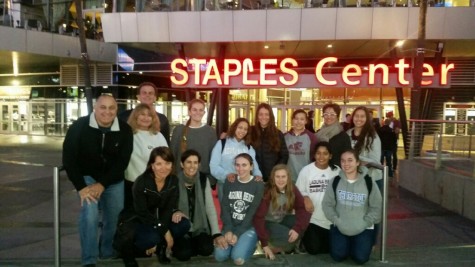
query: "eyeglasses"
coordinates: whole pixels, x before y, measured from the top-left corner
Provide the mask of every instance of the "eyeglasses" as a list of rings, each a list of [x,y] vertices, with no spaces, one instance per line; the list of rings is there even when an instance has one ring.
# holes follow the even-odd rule
[[[335,113],[323,113],[323,117],[335,117],[338,115]]]

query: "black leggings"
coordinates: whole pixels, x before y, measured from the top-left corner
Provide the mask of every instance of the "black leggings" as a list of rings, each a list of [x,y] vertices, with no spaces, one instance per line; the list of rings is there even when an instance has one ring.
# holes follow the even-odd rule
[[[329,235],[330,231],[314,224],[310,223],[303,236],[302,241],[307,252],[312,255],[320,254],[325,253],[329,253],[329,249],[330,245]]]

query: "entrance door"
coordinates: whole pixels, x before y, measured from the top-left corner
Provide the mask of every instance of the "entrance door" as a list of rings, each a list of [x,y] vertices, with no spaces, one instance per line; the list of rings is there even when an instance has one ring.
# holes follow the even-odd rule
[[[18,101],[15,103],[0,103],[0,133],[24,133],[28,131],[28,127],[27,116],[26,112],[19,109]]]

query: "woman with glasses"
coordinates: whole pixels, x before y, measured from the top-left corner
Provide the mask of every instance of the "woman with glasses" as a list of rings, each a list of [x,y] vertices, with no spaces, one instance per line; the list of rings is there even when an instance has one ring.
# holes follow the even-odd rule
[[[346,150],[351,148],[351,144],[349,138],[343,130],[343,128],[339,122],[339,118],[341,111],[341,109],[338,104],[332,103],[327,104],[322,107],[323,114],[323,126],[316,132],[316,136],[318,141],[325,141],[330,143],[330,148],[332,152],[332,157],[329,162],[333,165],[341,166],[339,161],[341,153]]]
[[[288,151],[289,151],[289,159],[287,164],[290,170],[293,183],[296,181],[300,171],[303,167],[309,164],[312,160],[314,153],[315,144],[317,143],[317,139],[315,135],[305,128],[307,121],[307,113],[302,109],[298,109],[293,112],[292,117],[292,127],[284,136]]]

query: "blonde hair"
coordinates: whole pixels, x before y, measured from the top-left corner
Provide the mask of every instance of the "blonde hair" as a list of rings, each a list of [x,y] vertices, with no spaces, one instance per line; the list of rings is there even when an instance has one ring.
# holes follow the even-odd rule
[[[148,130],[151,133],[155,135],[156,134],[161,131],[160,130],[160,122],[155,110],[153,108],[146,104],[138,104],[132,112],[127,122],[131,127],[132,129],[134,134],[138,132],[139,125],[138,127],[137,120],[139,115],[144,114],[144,111],[147,110],[149,115],[152,117],[152,122]]]
[[[294,208],[295,197],[293,189],[294,185],[293,184],[292,179],[289,168],[286,164],[278,164],[273,167],[269,179],[266,185],[266,189],[264,195],[264,199],[269,199],[273,209],[277,209],[279,204],[278,205],[278,200],[281,193],[277,186],[275,182],[275,176],[276,172],[280,170],[284,170],[287,174],[287,183],[284,189],[284,193],[287,199],[287,212],[291,212]]]

